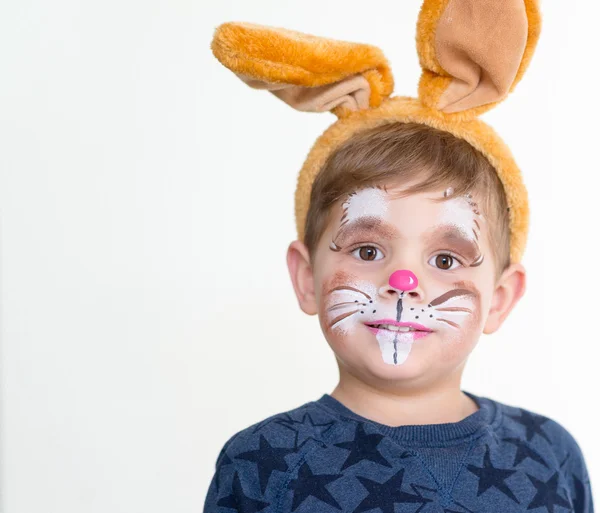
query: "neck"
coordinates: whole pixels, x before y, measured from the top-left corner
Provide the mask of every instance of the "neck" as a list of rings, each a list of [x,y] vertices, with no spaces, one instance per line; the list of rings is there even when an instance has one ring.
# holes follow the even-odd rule
[[[458,422],[478,410],[476,403],[461,391],[460,386],[463,364],[454,374],[442,382],[438,382],[424,386],[408,388],[397,388],[381,387],[367,383],[352,374],[340,365],[340,379],[338,384],[330,395],[359,415],[388,426],[415,425]]]

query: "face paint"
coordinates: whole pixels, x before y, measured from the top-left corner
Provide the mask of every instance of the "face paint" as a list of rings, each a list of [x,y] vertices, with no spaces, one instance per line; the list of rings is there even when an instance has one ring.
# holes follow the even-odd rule
[[[430,262],[422,262],[421,272],[425,268],[422,285],[414,272],[406,269],[395,270],[385,279],[370,262],[378,263],[351,255],[360,247],[349,248],[364,241],[372,241],[379,247],[415,248],[421,255],[436,249],[451,249],[462,257],[462,267],[480,265],[483,260],[479,240],[482,220],[476,203],[470,195],[452,198],[453,188],[449,187],[442,194],[449,199],[438,204],[431,200],[392,198],[381,187],[372,187],[350,194],[342,204],[343,213],[338,225],[334,230],[329,249],[337,253],[331,279],[322,283],[321,321],[323,330],[338,349],[355,353],[369,351],[370,344],[376,341],[383,362],[390,365],[400,365],[406,362],[414,343],[427,344],[429,339],[460,343],[477,327],[480,317],[480,295],[474,283],[462,280],[450,284],[439,266],[438,271],[432,271]],[[405,240],[400,244],[396,242],[401,232]],[[417,246],[426,240],[424,249]],[[409,222],[403,227],[402,219]]]
[[[442,209],[440,213],[439,220],[439,224],[446,223],[452,225],[463,234],[463,236],[469,240],[473,241],[477,249],[477,254],[471,261],[470,266],[476,267],[482,264],[484,258],[479,246],[479,239],[481,231],[481,224],[484,220],[480,213],[477,203],[473,199],[472,194],[469,193],[463,196],[454,198],[444,201]],[[444,197],[451,197],[454,191],[451,186],[444,191]]]
[[[408,331],[414,328],[428,330],[423,326],[417,323],[399,322],[397,318],[399,314],[398,310],[394,311],[389,304],[384,304],[379,302],[380,297],[378,289],[375,285],[367,281],[359,281],[344,273],[338,273],[334,279],[333,286],[326,294],[327,329],[338,335],[348,338],[356,334],[365,327],[375,335],[383,360],[387,364],[398,365],[404,363],[411,350],[412,343],[427,335],[429,331]],[[390,328],[383,330],[383,324]],[[378,311],[383,313],[378,315]]]
[[[335,330],[341,333],[347,334],[354,330],[362,322],[359,318],[367,312],[373,314],[377,312],[374,306],[374,298],[377,293],[377,289],[373,284],[366,281],[357,280],[355,277],[344,272],[338,272],[334,277],[330,287],[324,295],[326,300],[327,324],[327,330]]]
[[[336,234],[333,238],[330,244],[330,248],[334,251],[339,251],[340,247],[336,242],[336,240],[345,227],[347,228],[361,218],[364,218],[373,225],[377,224],[379,220],[385,219],[388,208],[388,202],[386,197],[386,193],[382,187],[368,187],[349,194],[342,205],[343,214],[340,221],[340,225]]]
[[[402,309],[402,299],[405,291],[415,288],[418,281],[416,277],[411,271],[401,270],[392,274],[389,281],[390,286],[396,285],[401,287],[400,296],[394,305],[380,303],[381,296],[380,291],[375,285],[367,281],[359,281],[344,273],[338,273],[334,279],[332,288],[327,291],[327,329],[338,332],[343,335],[348,336],[365,326],[375,335],[384,362],[388,364],[397,365],[404,363],[411,351],[412,343],[428,335],[432,330],[419,323],[401,321]],[[379,309],[384,315],[376,315]]]
[[[477,322],[480,314],[479,311],[480,294],[472,283],[463,281],[454,284],[455,288],[448,291],[432,300],[429,305],[430,316],[437,321],[448,325],[458,331],[469,317],[474,317]]]
[[[418,286],[418,280],[415,274],[408,270],[400,270],[393,272],[388,281],[391,286],[397,289],[404,291],[408,291],[413,289]]]

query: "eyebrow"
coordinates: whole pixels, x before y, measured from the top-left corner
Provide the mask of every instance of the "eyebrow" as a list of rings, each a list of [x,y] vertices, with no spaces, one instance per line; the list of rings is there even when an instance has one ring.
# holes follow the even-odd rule
[[[372,235],[376,234],[387,240],[391,240],[400,236],[400,234],[396,228],[379,217],[375,216],[361,216],[353,220],[342,225],[335,236],[334,241],[337,245],[343,245],[350,236],[361,234],[367,234]]]
[[[477,241],[469,238],[465,235],[464,231],[451,224],[444,224],[438,226],[430,232],[427,238],[427,242],[430,244],[434,242],[440,242],[460,248],[459,250],[468,260],[475,260],[480,254],[480,249]]]
[[[385,240],[392,240],[402,236],[395,226],[385,221],[383,218],[375,216],[360,216],[353,220],[342,224],[334,238],[334,243],[338,246],[343,246],[351,236],[367,235],[371,236],[378,235]],[[466,236],[464,231],[453,224],[441,224],[430,230],[426,236],[426,240],[427,244],[442,243],[456,248],[467,260],[472,261],[477,259],[482,255],[477,240],[470,239]]]

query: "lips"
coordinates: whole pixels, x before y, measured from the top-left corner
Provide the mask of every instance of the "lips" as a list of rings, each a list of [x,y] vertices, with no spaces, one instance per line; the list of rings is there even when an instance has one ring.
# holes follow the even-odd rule
[[[382,332],[397,333],[405,337],[408,336],[415,339],[421,338],[434,331],[418,323],[412,322],[401,322],[391,319],[380,319],[365,323],[365,324],[369,330],[376,334]]]

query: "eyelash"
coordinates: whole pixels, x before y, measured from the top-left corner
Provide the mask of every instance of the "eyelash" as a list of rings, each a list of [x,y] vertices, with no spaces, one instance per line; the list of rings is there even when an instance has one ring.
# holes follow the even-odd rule
[[[380,248],[375,245],[371,244],[363,244],[356,246],[348,251],[349,255],[353,255],[356,250],[359,250],[364,247],[370,248],[374,248],[382,254],[383,254],[383,252]],[[361,258],[357,258],[359,261],[364,262],[372,262],[372,261],[360,259]],[[373,261],[380,260],[382,259],[375,259],[377,260],[373,260]]]
[[[458,257],[456,254],[450,251],[446,250],[444,250],[444,251],[431,256],[430,260],[439,256],[442,255],[450,256],[453,260],[457,261],[460,265],[460,267],[465,267],[462,258]],[[441,270],[448,271],[452,271],[457,269],[439,269]]]
[[[459,263],[461,267],[465,267],[462,257],[457,256],[454,252],[447,250],[443,251],[433,255],[428,261],[429,262],[432,258],[436,258],[441,255],[449,256]],[[352,246],[348,251],[348,254],[352,255],[355,251],[364,247],[370,247],[374,248],[382,253],[384,252],[377,246],[373,244],[358,243],[360,244]],[[363,260],[359,258],[360,261],[365,262],[371,262],[373,261]],[[448,271],[451,269],[441,269],[440,270]]]

